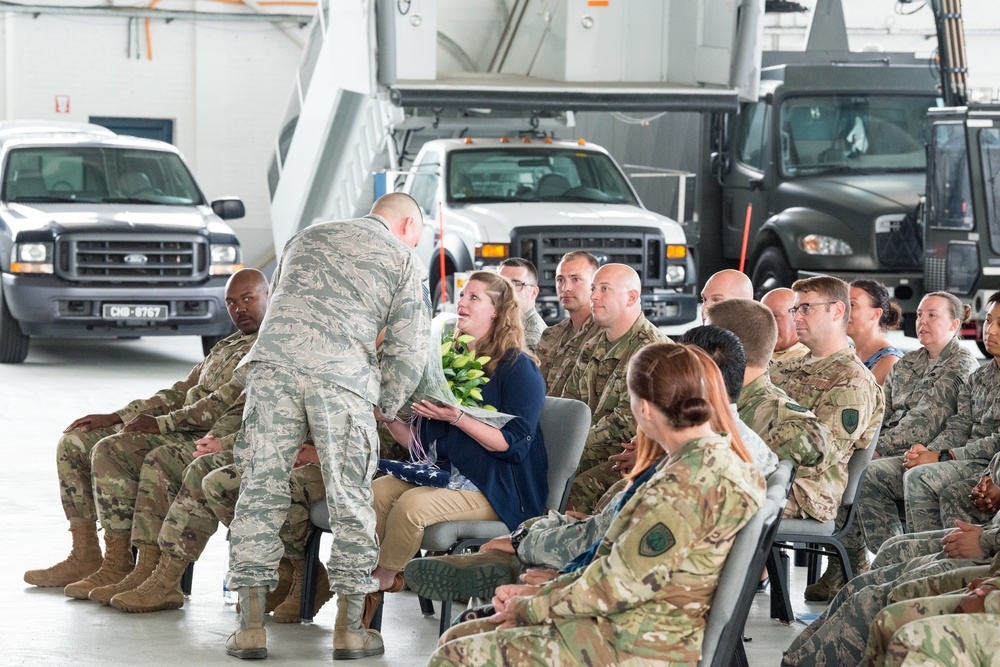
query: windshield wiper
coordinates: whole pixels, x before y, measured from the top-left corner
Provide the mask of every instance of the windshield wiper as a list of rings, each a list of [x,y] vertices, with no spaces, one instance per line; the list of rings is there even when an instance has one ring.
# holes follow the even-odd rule
[[[8,203],[63,203],[76,203],[80,200],[74,198],[50,196],[42,195],[34,195],[30,196],[24,196],[8,200]]]

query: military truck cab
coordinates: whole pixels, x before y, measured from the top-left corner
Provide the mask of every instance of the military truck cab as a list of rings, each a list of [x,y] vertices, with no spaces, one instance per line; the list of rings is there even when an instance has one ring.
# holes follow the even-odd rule
[[[927,116],[929,142],[926,202],[922,219],[924,238],[924,288],[926,292],[939,291],[950,292],[972,306],[974,322],[965,335],[979,342],[982,352],[982,323],[986,314],[986,301],[1000,286],[1000,146],[1000,104],[931,109]]]
[[[864,277],[882,281],[906,311],[914,311],[920,290],[922,262],[919,226],[915,216],[925,176],[924,118],[928,108],[937,105],[936,80],[928,66],[907,54],[849,54],[805,53],[765,53],[766,59],[783,63],[763,68],[759,101],[744,104],[729,124],[717,123],[715,141],[720,150],[713,163],[715,180],[720,192],[709,187],[708,197],[721,197],[719,241],[724,259],[734,263],[742,260],[759,296],[775,287],[788,286],[796,279],[824,273],[849,280]]]

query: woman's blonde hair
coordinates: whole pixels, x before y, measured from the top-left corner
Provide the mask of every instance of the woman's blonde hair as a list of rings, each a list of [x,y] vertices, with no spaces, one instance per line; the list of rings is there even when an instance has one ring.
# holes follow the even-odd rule
[[[476,271],[470,275],[467,282],[477,281],[485,285],[487,294],[496,310],[496,316],[488,333],[472,344],[478,355],[490,356],[490,360],[483,369],[489,377],[494,373],[497,365],[501,360],[513,356],[513,351],[525,352],[537,365],[537,359],[526,347],[522,318],[513,285],[508,279],[495,273],[486,271]]]
[[[647,400],[663,415],[670,426],[677,429],[686,428],[709,422],[713,431],[731,434],[732,450],[747,463],[753,461],[736,429],[722,375],[714,361],[698,346],[669,343],[655,343],[642,348],[632,358],[629,364],[627,380],[629,391],[638,398]],[[656,443],[644,435],[636,440],[636,463],[630,476],[633,479],[663,454]]]

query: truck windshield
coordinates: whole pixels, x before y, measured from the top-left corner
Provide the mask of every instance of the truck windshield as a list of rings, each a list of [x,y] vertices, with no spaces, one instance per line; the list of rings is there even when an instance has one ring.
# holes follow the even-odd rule
[[[980,149],[990,234],[991,247],[994,253],[1000,254],[1000,128],[984,128],[980,135]]]
[[[924,122],[928,108],[936,105],[936,98],[928,96],[876,95],[854,96],[831,95],[788,98],[782,105],[780,112],[780,160],[782,173],[787,176],[806,175],[834,172],[875,173],[924,170],[926,166]]]
[[[593,202],[640,206],[629,185],[610,157],[602,153],[580,150],[501,148],[493,149],[454,151],[449,157],[447,192],[448,201],[454,203],[549,201],[556,202]]]
[[[932,146],[931,161],[928,167],[929,182],[933,184],[927,198],[928,212],[927,219],[930,226],[935,228],[958,229],[973,229],[972,197],[967,159],[968,155],[964,125],[957,122],[935,124],[932,130],[933,141]]]
[[[119,203],[187,206],[203,204],[204,199],[193,178],[179,157],[169,152],[135,149],[100,147],[52,146],[13,149],[9,154],[3,173],[2,199],[7,203]]]

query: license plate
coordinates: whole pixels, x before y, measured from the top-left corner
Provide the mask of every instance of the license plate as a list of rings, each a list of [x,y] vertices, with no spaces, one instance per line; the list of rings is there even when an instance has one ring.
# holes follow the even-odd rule
[[[109,320],[166,320],[168,316],[168,310],[166,305],[108,304],[103,305],[103,306],[103,318]]]

